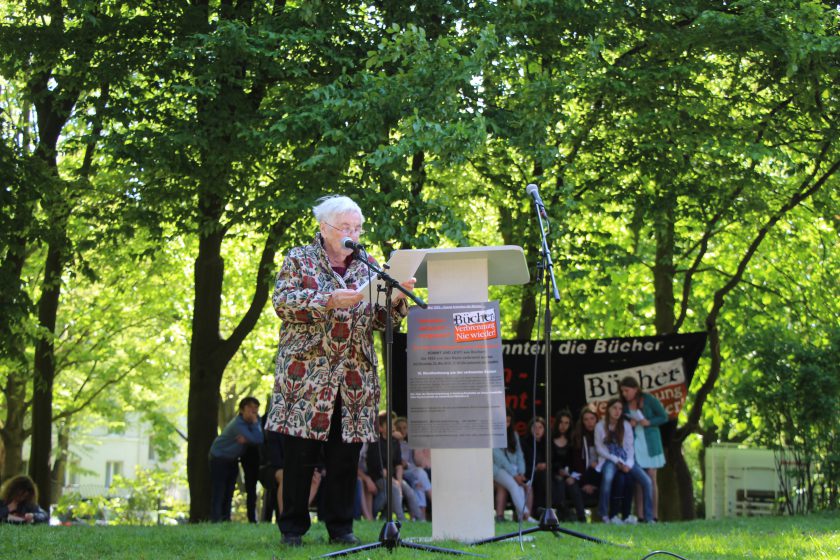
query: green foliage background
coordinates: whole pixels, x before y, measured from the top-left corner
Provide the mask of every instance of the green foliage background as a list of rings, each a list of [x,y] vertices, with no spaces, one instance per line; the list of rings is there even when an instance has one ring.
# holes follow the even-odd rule
[[[537,183],[548,208],[561,301],[554,310],[553,338],[624,336],[698,330],[710,332],[710,352],[701,363],[676,446],[727,440],[775,443],[776,412],[754,398],[775,381],[795,379],[776,355],[781,337],[799,359],[795,376],[830,380],[840,359],[833,329],[839,324],[840,128],[840,13],[835,2],[799,1],[580,2],[575,0],[356,2],[305,0],[238,2],[69,1],[0,2],[0,287],[3,321],[0,330],[0,430],[5,450],[4,477],[20,469],[22,441],[35,430],[31,471],[42,489],[61,463],[62,450],[49,449],[51,425],[60,433],[93,421],[120,424],[126,412],[140,412],[154,427],[160,453],[173,453],[185,418],[190,437],[189,479],[195,496],[206,490],[206,448],[243,394],[269,394],[278,324],[266,300],[284,251],[309,239],[316,228],[308,209],[320,195],[338,192],[353,196],[366,212],[369,245],[381,261],[395,248],[511,244],[523,246],[533,273],[539,245],[524,185]],[[538,287],[494,287],[491,297],[501,300],[504,336],[533,337]],[[836,442],[838,424],[808,414],[821,401],[805,385],[797,396],[796,430],[812,429]],[[830,383],[817,390],[836,403],[838,387]],[[198,500],[191,514],[200,521],[207,505]]]

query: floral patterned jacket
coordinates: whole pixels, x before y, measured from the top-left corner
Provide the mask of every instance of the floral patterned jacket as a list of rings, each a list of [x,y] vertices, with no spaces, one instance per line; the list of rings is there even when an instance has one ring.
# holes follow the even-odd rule
[[[273,302],[277,315],[282,319],[276,363],[274,393],[264,429],[303,438],[327,441],[336,396],[340,390],[342,403],[341,426],[343,440],[347,442],[375,441],[378,437],[376,422],[380,398],[380,388],[377,372],[377,359],[373,344],[373,329],[384,330],[386,317],[383,305],[372,305],[363,301],[349,309],[327,309],[326,305],[332,291],[343,288],[356,289],[368,279],[368,267],[354,259],[342,277],[333,271],[321,242],[321,235],[317,233],[312,244],[291,249],[276,279]],[[408,307],[404,298],[391,310],[395,324],[407,315]]]

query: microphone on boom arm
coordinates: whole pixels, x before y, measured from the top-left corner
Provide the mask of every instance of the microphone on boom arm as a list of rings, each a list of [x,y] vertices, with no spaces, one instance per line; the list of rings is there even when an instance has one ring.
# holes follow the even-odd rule
[[[342,246],[349,249],[353,250],[355,254],[355,252],[364,251],[364,245],[360,243],[353,241],[350,237],[346,237],[342,239]]]
[[[548,220],[548,216],[546,211],[545,206],[539,194],[537,185],[533,184],[529,184],[526,188],[526,193],[533,198],[540,215],[544,220]]]

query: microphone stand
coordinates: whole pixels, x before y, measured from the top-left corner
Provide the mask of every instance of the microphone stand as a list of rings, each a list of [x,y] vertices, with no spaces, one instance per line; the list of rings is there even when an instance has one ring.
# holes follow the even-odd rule
[[[537,283],[543,282],[545,278],[544,337],[545,376],[545,393],[544,398],[546,409],[546,417],[550,420],[552,412],[551,405],[552,390],[551,359],[551,297],[559,303],[560,297],[553,269],[553,263],[543,218],[544,206],[535,198],[534,207],[538,220],[541,237],[541,258],[537,265]],[[553,506],[552,436],[551,431],[547,430],[545,441],[546,474],[545,497],[545,507],[541,515],[537,526],[515,532],[492,537],[477,541],[473,544],[478,545],[506,540],[515,536],[537,532],[550,531],[557,537],[562,533],[593,542],[604,544],[612,544],[607,541],[575,531],[560,527],[559,521]]]
[[[415,295],[404,288],[394,279],[383,270],[368,262],[367,255],[361,257],[358,251],[354,251],[353,258],[363,263],[383,281],[384,286],[378,286],[378,292],[385,292],[385,312],[386,318],[385,339],[386,396],[387,432],[385,465],[386,509],[386,520],[380,532],[378,541],[326,554],[318,558],[326,558],[343,556],[378,548],[386,548],[390,553],[397,547],[402,547],[432,552],[460,555],[481,556],[467,552],[404,541],[400,536],[401,522],[393,520],[392,501],[391,455],[392,451],[392,379],[393,321],[391,312],[392,300],[392,292],[395,287],[422,308],[427,308],[427,304]]]

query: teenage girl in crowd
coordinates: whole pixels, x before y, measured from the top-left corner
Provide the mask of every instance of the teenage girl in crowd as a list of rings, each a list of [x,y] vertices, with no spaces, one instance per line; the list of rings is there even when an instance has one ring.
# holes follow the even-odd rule
[[[651,480],[652,496],[653,520],[656,520],[658,508],[657,470],[665,465],[665,459],[659,426],[668,421],[668,416],[660,401],[653,395],[641,391],[638,381],[633,376],[623,377],[619,384],[622,397],[624,415],[629,421],[634,431],[634,442],[635,460],[645,471]],[[641,488],[636,490],[636,509],[640,512],[643,498]]]
[[[547,432],[545,419],[540,416],[536,416],[530,421],[529,432],[522,441],[522,446],[526,469],[525,476],[527,480],[532,480],[532,491],[526,494],[526,505],[528,510],[534,512],[545,506],[546,472],[545,440]]]
[[[586,520],[582,493],[579,481],[573,474],[572,462],[575,453],[571,444],[570,430],[571,426],[571,412],[564,410],[555,414],[555,419],[552,442],[552,470],[554,471],[552,492],[554,504],[559,504],[561,517],[566,517],[566,497],[570,498],[574,507],[576,519],[583,522]]]
[[[598,419],[596,413],[587,405],[581,409],[572,437],[573,454],[572,459],[572,475],[578,481],[584,496],[597,496],[600,484],[601,476],[597,469],[599,460],[594,440],[594,432]]]
[[[531,517],[526,505],[526,493],[531,490],[525,475],[525,462],[518,435],[511,424],[511,413],[508,409],[506,414],[507,432],[507,443],[505,448],[493,449],[493,479],[496,484],[495,501],[497,521],[504,521],[504,508],[508,494],[513,503],[518,519],[531,523],[538,522]]]
[[[595,444],[599,457],[598,469],[602,475],[602,480],[599,504],[599,514],[604,522],[610,522],[609,507],[613,480],[618,473],[629,474],[635,482],[642,486],[644,501],[644,520],[653,522],[652,497],[652,481],[635,460],[632,426],[623,417],[623,407],[621,399],[613,398],[608,402],[606,414],[602,422],[598,422],[595,428]],[[631,492],[625,495],[622,506],[622,513],[625,521],[629,519],[630,499],[632,492],[632,482],[625,486],[625,493],[628,488]],[[623,521],[614,517],[611,522],[620,523]]]

